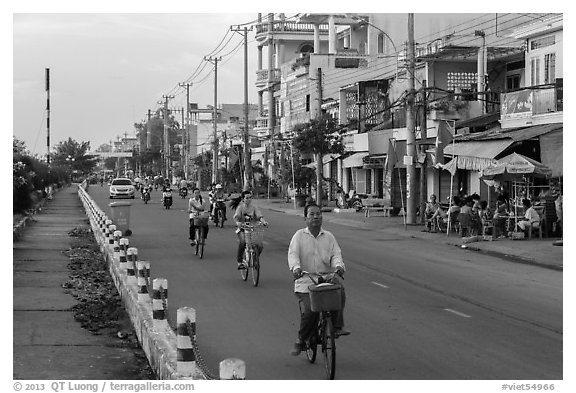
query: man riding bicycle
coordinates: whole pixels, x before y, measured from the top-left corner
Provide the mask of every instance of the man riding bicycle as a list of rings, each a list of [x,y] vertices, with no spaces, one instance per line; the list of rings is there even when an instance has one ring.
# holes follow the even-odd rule
[[[227,221],[226,214],[226,206],[224,202],[226,198],[223,188],[221,184],[216,184],[214,192],[211,197],[212,207],[211,213],[214,222],[217,222],[217,216],[216,212],[217,208],[222,209],[223,215],[223,221]]]
[[[296,357],[304,348],[306,341],[313,335],[317,325],[318,313],[312,312],[309,295],[309,286],[314,284],[310,277],[303,274],[303,270],[309,273],[324,273],[336,271],[333,279],[328,282],[342,286],[341,297],[342,310],[333,313],[332,317],[335,330],[335,337],[351,334],[344,327],[343,312],[345,301],[345,294],[342,280],[345,270],[340,248],[334,236],[331,232],[322,229],[322,215],[321,208],[315,204],[308,205],[306,219],[307,227],[299,230],[292,237],[288,251],[288,264],[295,280],[294,291],[299,303],[300,311],[300,326],[296,343],[290,353]]]
[[[237,256],[238,269],[247,269],[243,262],[243,256],[246,245],[244,234],[244,231],[241,226],[246,222],[254,221],[258,221],[265,225],[267,225],[260,210],[252,204],[252,191],[242,191],[241,200],[237,207],[233,218],[236,223],[237,228],[236,232],[238,236],[239,243],[238,247]],[[256,244],[254,245],[258,255],[260,255],[263,249],[263,244]]]

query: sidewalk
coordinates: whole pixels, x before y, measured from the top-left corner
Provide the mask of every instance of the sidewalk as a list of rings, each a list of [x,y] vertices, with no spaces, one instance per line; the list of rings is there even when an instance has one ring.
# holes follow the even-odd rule
[[[77,187],[73,186],[61,189],[27,225],[18,241],[13,243],[13,378],[27,380],[89,380],[112,379],[118,380],[139,379],[134,370],[134,349],[120,347],[114,337],[93,334],[82,328],[80,323],[75,321],[72,307],[78,301],[65,292],[61,285],[67,281],[69,272],[67,266],[70,260],[62,251],[70,248],[71,238],[67,233],[75,227],[87,225],[85,212],[77,194]]]
[[[465,244],[465,249],[486,253],[500,258],[505,261],[531,264],[556,270],[563,271],[563,247],[553,245],[554,240],[558,238],[534,238],[522,240],[501,239],[490,241],[482,241]],[[448,236],[444,233],[436,233],[422,232],[424,225],[408,225],[404,226],[403,217],[399,216],[393,217],[384,217],[382,213],[371,214],[369,218],[362,212],[353,212],[337,213],[333,211],[326,212],[322,215],[325,222],[332,222],[344,225],[367,228],[426,241],[442,241],[449,246],[462,247],[462,238],[453,232]],[[293,202],[287,203],[282,199],[277,198],[266,199],[254,199],[255,204],[261,208],[290,214],[303,216],[303,208],[294,208]]]

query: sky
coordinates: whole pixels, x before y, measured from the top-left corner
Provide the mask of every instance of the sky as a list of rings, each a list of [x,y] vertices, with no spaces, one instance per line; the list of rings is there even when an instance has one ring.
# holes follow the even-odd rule
[[[242,35],[230,31],[230,27],[256,21],[257,13],[204,14],[180,13],[159,14],[29,13],[15,13],[13,19],[13,127],[15,136],[25,141],[27,147],[32,153],[47,154],[47,110],[48,93],[45,88],[45,69],[50,68],[50,146],[71,137],[77,141],[90,141],[93,150],[104,144],[123,136],[135,136],[133,124],[146,120],[148,109],[156,110],[165,96],[174,96],[167,106],[179,109],[186,106],[186,89],[179,84],[190,83],[190,102],[197,102],[201,108],[214,104],[214,65],[204,57],[219,57],[217,103],[244,103],[244,56]],[[254,33],[248,34],[249,71],[248,76],[249,100],[252,104],[256,98],[255,82],[256,52]]]
[[[93,150],[122,136],[135,136],[134,124],[146,120],[148,110],[157,109],[164,96],[174,96],[168,106],[177,109],[185,107],[186,89],[178,84],[191,83],[190,100],[203,108],[214,103],[214,64],[204,60],[205,56],[222,57],[218,64],[217,103],[240,104],[244,102],[244,54],[241,35],[230,31],[230,26],[254,23],[258,14],[269,12],[270,4],[262,2],[242,2],[226,0],[200,6],[194,1],[167,0],[160,2],[143,0],[122,6],[122,1],[101,0],[95,5],[86,6],[69,0],[53,0],[49,2],[23,0],[8,6],[10,13],[1,13],[6,37],[12,36],[12,119],[13,135],[24,141],[31,154],[45,155],[47,151],[47,107],[48,94],[45,88],[45,69],[50,68],[50,147],[70,137],[79,142],[89,141]],[[342,9],[341,0],[321,4],[295,0],[286,5],[289,10],[282,10],[288,17],[299,12],[327,12],[329,7]],[[258,102],[255,84],[257,56],[254,30],[248,34],[249,48],[248,95],[250,104]],[[417,12],[431,11],[420,5]],[[398,12],[388,4],[386,10]],[[344,3],[349,13],[351,3]],[[363,7],[362,11],[373,11]]]

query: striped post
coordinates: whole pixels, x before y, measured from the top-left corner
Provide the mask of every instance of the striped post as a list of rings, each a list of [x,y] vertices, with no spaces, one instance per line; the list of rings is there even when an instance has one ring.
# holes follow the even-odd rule
[[[137,261],[138,277],[137,281],[138,289],[138,301],[144,303],[150,302],[150,297],[148,289],[148,282],[150,275],[150,263],[145,261]]]
[[[219,374],[220,380],[244,380],[246,377],[246,367],[245,362],[239,359],[235,358],[229,358],[220,362]]]
[[[137,281],[136,272],[137,268],[136,263],[138,259],[138,250],[134,247],[130,247],[127,251],[127,285],[137,285]]]
[[[120,253],[120,239],[122,235],[122,231],[116,230],[113,234],[113,260],[117,263],[119,263]]]
[[[121,238],[119,242],[120,249],[119,254],[119,264],[120,268],[124,273],[127,269],[127,255],[126,255],[129,243],[129,239],[125,238]]]
[[[177,310],[177,372],[183,375],[192,375],[196,368],[196,361],[193,346],[193,340],[195,343],[196,337],[196,313],[195,309],[188,307],[184,307]]]
[[[153,326],[156,331],[159,332],[167,328],[168,326],[167,316],[168,302],[168,283],[166,279],[162,278],[153,279],[152,304]]]
[[[110,224],[108,227],[109,232],[108,239],[108,247],[110,252],[113,252],[114,246],[114,232],[116,231],[116,227],[114,224]]]

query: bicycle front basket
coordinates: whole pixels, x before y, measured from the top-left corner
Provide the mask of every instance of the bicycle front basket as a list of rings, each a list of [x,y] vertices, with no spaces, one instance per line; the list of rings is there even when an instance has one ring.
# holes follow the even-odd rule
[[[342,310],[341,297],[341,286],[337,284],[327,283],[323,283],[321,284],[309,286],[310,295],[311,309],[314,312]]]
[[[193,218],[194,224],[196,226],[207,226],[209,218],[207,217],[201,216],[197,216]]]

